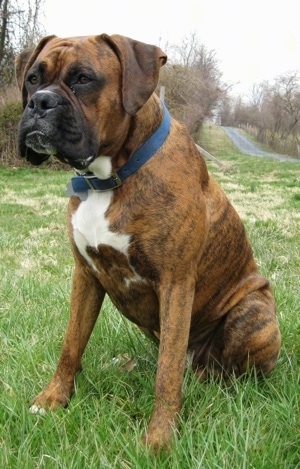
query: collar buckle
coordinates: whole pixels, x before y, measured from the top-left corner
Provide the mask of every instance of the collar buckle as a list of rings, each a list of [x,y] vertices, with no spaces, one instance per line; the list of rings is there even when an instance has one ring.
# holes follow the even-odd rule
[[[89,187],[91,189],[95,192],[101,192],[111,190],[121,186],[122,185],[122,181],[117,173],[115,172],[107,179],[100,179],[95,176],[96,175],[90,174],[84,174],[82,175],[84,179]],[[105,187],[106,185],[107,182],[107,187]]]
[[[111,179],[115,182],[115,188],[120,187],[122,185],[122,181],[117,173],[118,172],[116,172],[111,175]]]

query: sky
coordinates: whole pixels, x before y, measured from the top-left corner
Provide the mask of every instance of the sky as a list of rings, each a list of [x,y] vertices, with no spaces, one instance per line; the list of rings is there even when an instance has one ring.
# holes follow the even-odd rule
[[[214,50],[223,81],[233,86],[232,91],[236,94],[248,95],[253,85],[265,81],[271,82],[277,76],[300,70],[300,29],[298,0],[286,0],[282,3],[271,0],[174,0],[170,1],[158,0],[139,1],[135,0],[107,0],[103,1],[85,0],[78,2],[67,0],[44,0],[44,16],[41,16],[41,21],[47,33],[63,37],[106,33],[111,34],[118,33],[148,43],[158,45],[162,48],[165,44],[179,45],[185,36],[196,33],[200,43],[205,45],[209,50]]]

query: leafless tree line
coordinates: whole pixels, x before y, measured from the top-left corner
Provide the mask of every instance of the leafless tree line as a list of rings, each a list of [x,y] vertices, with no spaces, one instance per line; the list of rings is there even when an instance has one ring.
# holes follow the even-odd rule
[[[242,127],[255,137],[260,142],[266,144],[276,152],[293,156],[300,157],[300,77],[298,71],[287,73],[276,78],[272,84],[265,82],[253,86],[250,100],[246,103],[239,97],[234,103],[228,96],[224,98],[220,110],[221,125],[229,125]]]

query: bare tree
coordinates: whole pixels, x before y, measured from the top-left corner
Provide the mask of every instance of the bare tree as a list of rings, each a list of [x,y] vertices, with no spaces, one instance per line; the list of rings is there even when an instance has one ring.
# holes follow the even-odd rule
[[[0,88],[4,88],[7,84],[11,83],[14,72],[14,56],[23,48],[29,47],[35,43],[42,36],[44,32],[42,27],[39,23],[39,16],[44,0],[28,0],[26,3],[21,0],[0,0]]]
[[[1,23],[0,32],[0,64],[2,63],[4,55],[5,45],[6,34],[8,18],[8,0],[0,0]]]
[[[168,105],[179,120],[185,122],[193,136],[197,138],[201,127],[205,118],[212,116],[213,112],[217,105],[218,101],[224,93],[224,89],[221,83],[221,74],[218,67],[215,51],[207,49],[198,39],[196,34],[192,33],[191,35],[184,38],[180,46],[176,45],[169,48],[170,52],[170,56],[168,64],[162,70],[161,79],[160,84],[166,86],[166,98]]]
[[[292,133],[294,128],[297,127],[299,120],[300,115],[299,100],[299,94],[300,90],[299,83],[299,77],[297,73],[294,73],[280,76],[277,80],[274,91],[274,96],[276,96],[278,105],[282,112],[283,117],[285,117],[283,125],[282,124],[281,129],[284,133],[288,134]]]

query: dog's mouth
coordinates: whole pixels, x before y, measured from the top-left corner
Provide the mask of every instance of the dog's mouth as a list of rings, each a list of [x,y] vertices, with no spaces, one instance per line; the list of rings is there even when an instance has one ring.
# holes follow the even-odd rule
[[[63,163],[67,164],[77,170],[81,171],[87,169],[92,162],[94,161],[95,157],[96,156],[90,156],[86,158],[80,158],[76,159],[70,158],[63,156],[54,155],[57,159]]]
[[[57,149],[53,145],[47,135],[40,131],[36,130],[28,133],[25,138],[25,146],[26,148],[25,157],[27,161],[34,165],[41,165],[45,161],[52,155],[60,161],[73,167],[79,170],[85,170],[94,160],[96,156],[92,155],[86,158],[75,158],[62,154],[58,154]]]
[[[56,152],[56,150],[51,143],[49,138],[43,132],[39,131],[35,131],[29,132],[26,136],[25,141],[25,145],[30,148],[35,152],[49,157],[50,155],[54,155]]]
[[[21,156],[25,157],[32,165],[39,166],[51,156],[55,153],[55,149],[53,147],[50,143],[50,141],[44,133],[40,131],[32,131],[27,134],[25,138],[25,144],[22,145]]]
[[[66,162],[73,167],[78,170],[83,170],[87,169],[90,164],[94,161],[95,157],[96,156],[90,156],[84,159],[80,159],[80,158],[76,160],[70,161],[66,159],[63,160]]]

